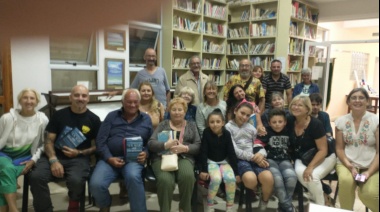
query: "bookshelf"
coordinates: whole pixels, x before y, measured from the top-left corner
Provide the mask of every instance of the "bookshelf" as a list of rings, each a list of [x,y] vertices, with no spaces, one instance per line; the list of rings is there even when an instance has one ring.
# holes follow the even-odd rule
[[[163,46],[163,66],[166,70],[169,82],[172,88],[174,88],[180,76],[189,70],[189,58],[194,55],[200,56],[202,60],[202,72],[208,75],[210,80],[213,80],[220,88],[225,84],[226,68],[226,51],[227,29],[227,5],[225,0],[166,0],[163,5],[162,22],[163,28],[162,32],[163,34],[162,40]]]
[[[303,56],[306,50],[312,53],[309,62],[311,67],[314,63],[314,48],[305,50],[305,42],[309,40],[315,40],[316,36],[318,20],[318,9],[314,5],[298,0],[247,0],[243,1],[237,0],[167,0],[163,8],[163,66],[167,72],[171,87],[175,87],[177,79],[189,69],[189,58],[194,55],[199,55],[202,59],[202,71],[218,84],[220,88],[225,84],[232,75],[238,74],[238,65],[240,60],[244,58],[251,60],[253,64],[262,66],[267,74],[270,70],[270,62],[274,59],[284,58],[285,62],[283,66],[286,73],[291,79],[292,86],[300,82],[300,73],[303,63]]]

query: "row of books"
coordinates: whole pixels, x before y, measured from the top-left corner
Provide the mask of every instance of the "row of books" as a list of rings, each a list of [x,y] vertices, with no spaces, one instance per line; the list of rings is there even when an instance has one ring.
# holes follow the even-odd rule
[[[173,43],[172,48],[175,49],[182,50],[186,50],[185,44],[184,43],[182,39],[181,39],[177,36],[175,37],[173,37]]]
[[[185,10],[189,12],[197,13],[201,13],[201,5],[200,1],[196,2],[193,2],[193,0],[173,0],[173,7],[177,9]]]
[[[256,20],[265,19],[276,18],[276,11],[269,9],[256,8],[252,10],[251,15],[251,20]]]
[[[249,37],[249,27],[245,26],[243,27],[241,27],[233,29],[228,29],[228,38],[234,38]]]
[[[301,63],[300,59],[295,59],[297,60],[290,60],[289,62],[289,66],[288,66],[290,71],[299,71],[301,67]]]
[[[318,16],[319,14],[317,12],[313,13],[313,12],[310,8],[303,4],[301,4],[298,2],[293,2],[292,5],[292,10],[291,14],[292,16],[297,18],[302,19],[309,22],[318,23]]]
[[[172,63],[172,67],[175,68],[188,68],[189,66],[190,58],[173,58]]]
[[[298,79],[299,74],[295,73],[289,73],[288,76],[290,81],[291,87],[294,87],[297,83],[298,85],[299,80]]]
[[[199,32],[200,26],[199,22],[197,21],[194,22],[187,18],[185,18],[175,15],[173,19],[173,28],[177,28],[177,29],[190,31]]]
[[[212,41],[211,41],[204,39],[203,42],[203,50],[204,52],[217,53],[224,53],[225,51],[225,46],[223,44],[219,44],[215,43]]]
[[[221,36],[225,36],[226,32],[226,26],[225,26],[221,24],[214,23],[208,22],[202,22],[202,29],[201,27],[202,32],[208,34]]]
[[[292,22],[291,20],[289,28],[289,35],[292,36],[296,36],[300,35],[298,33],[298,23],[296,22]]]
[[[237,69],[235,70],[239,69],[239,61],[235,59],[231,59],[233,60],[226,60],[226,68],[229,69]]]
[[[269,57],[253,57],[252,56],[251,61],[254,66],[260,66],[264,69],[262,70],[270,70],[270,67],[271,61],[275,58],[267,56]]]
[[[250,16],[250,11],[248,10],[246,10],[242,12],[240,19],[242,21],[248,21]]]
[[[227,44],[227,54],[247,54],[248,52],[248,43],[238,44],[232,43],[232,42]]]
[[[205,69],[220,69],[221,61],[221,59],[219,58],[206,58],[202,59],[202,68]]]
[[[274,25],[268,25],[268,24],[264,22],[260,24],[254,23],[250,25],[250,32],[251,36],[258,36],[256,37],[263,36],[276,36],[276,26]]]
[[[316,39],[316,34],[315,27],[311,27],[307,25],[305,25],[305,27],[304,36],[309,39]]]
[[[303,40],[299,39],[291,38],[289,44],[289,53],[292,54],[303,54],[303,42],[304,44]]]
[[[252,44],[249,50],[249,54],[273,54],[275,50],[275,43],[270,43],[270,41],[268,41],[264,43]]]
[[[240,72],[234,71],[232,72],[226,73],[226,77],[225,81],[228,82],[233,75],[236,75]]]
[[[220,72],[215,72],[213,73],[209,73],[208,75],[208,79],[209,81],[213,81],[216,85],[220,85],[221,83],[221,81]]]
[[[212,17],[221,19],[225,19],[226,15],[226,8],[225,6],[213,5],[209,2],[205,2],[204,7],[204,15]]]

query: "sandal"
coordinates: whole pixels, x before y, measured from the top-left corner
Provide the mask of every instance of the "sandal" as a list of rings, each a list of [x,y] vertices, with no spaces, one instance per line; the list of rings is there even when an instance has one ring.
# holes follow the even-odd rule
[[[325,206],[331,207],[335,207],[333,200],[330,196],[325,193],[324,192]]]

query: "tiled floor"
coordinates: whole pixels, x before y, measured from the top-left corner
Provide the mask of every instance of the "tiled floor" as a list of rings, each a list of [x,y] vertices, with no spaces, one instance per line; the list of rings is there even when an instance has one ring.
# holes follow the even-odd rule
[[[63,184],[49,183],[51,195],[54,207],[54,211],[61,212],[66,211],[68,203],[67,190]],[[113,201],[111,210],[112,212],[125,211],[130,211],[128,199],[120,199],[118,195],[119,187],[117,183],[113,183],[110,187],[110,191],[113,198]],[[155,192],[155,186],[148,182],[146,185],[146,198],[148,211],[153,212],[158,212],[159,208],[157,200],[157,196]],[[225,211],[225,201],[222,199],[217,197],[216,199],[218,203],[216,206],[216,211],[219,212]],[[277,200],[274,198],[272,198],[268,205],[268,212],[275,212],[277,207]],[[178,190],[176,189],[173,201],[172,202],[172,211],[178,211]],[[365,212],[365,207],[357,197],[355,204],[355,211],[360,212]],[[20,209],[21,209],[22,199],[22,189],[18,189],[18,198],[17,202]],[[32,200],[33,196],[29,193],[28,207],[28,211],[34,212],[32,205]],[[94,212],[99,210],[98,208],[90,205],[89,206],[86,200],[86,211]],[[258,201],[254,201],[252,205],[254,212],[258,205]],[[198,211],[203,211],[203,207],[201,202],[199,200]],[[238,204],[236,201],[235,208],[238,211],[246,211],[242,208],[238,208]],[[336,182],[332,182],[333,193],[335,189]],[[22,177],[20,177],[19,180],[21,187],[23,181]],[[297,200],[293,200],[293,203],[296,207],[297,203]],[[339,208],[339,202],[338,200],[335,206]],[[199,197],[202,195],[199,193]],[[238,197],[234,199],[238,200]]]

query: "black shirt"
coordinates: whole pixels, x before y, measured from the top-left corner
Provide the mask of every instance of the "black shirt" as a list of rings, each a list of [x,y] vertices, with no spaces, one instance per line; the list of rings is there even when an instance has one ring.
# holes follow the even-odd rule
[[[267,157],[268,159],[279,160],[289,160],[290,158],[288,154],[288,149],[290,145],[289,132],[288,128],[286,127],[280,132],[276,132],[269,126],[270,127],[266,127],[267,134],[264,136],[258,136],[258,139],[265,143],[265,148],[267,152]]]

